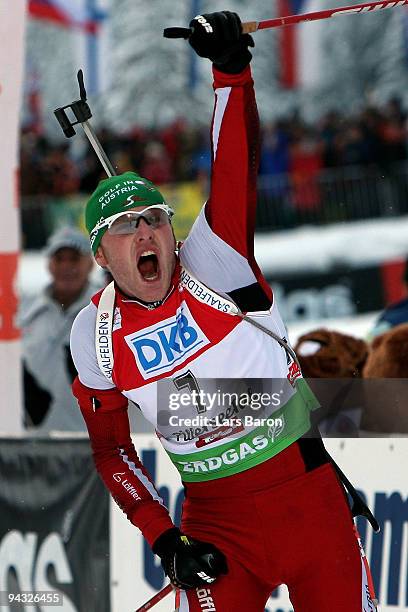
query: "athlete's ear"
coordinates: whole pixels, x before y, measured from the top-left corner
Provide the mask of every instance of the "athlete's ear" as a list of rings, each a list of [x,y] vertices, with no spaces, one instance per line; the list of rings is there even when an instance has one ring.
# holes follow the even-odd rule
[[[108,263],[104,254],[102,246],[100,245],[97,250],[95,254],[95,259],[98,265],[103,268],[106,269],[108,268]]]

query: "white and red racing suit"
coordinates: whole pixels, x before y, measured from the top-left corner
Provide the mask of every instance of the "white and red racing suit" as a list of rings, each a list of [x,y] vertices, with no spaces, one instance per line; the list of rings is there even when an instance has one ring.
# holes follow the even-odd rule
[[[138,457],[129,435],[128,400],[132,400],[155,427],[163,447],[180,473],[186,494],[181,528],[189,535],[216,544],[227,556],[229,572],[209,587],[181,593],[180,610],[201,610],[204,596],[217,611],[262,610],[272,590],[281,583],[287,583],[296,611],[355,612],[370,610],[365,575],[346,498],[320,440],[302,438],[310,427],[310,411],[318,406],[297,365],[277,341],[231,313],[233,303],[283,340],[286,332],[270,290],[254,258],[254,230],[258,160],[259,124],[250,67],[235,76],[214,70],[215,107],[212,124],[212,175],[210,196],[181,248],[169,292],[161,305],[152,309],[116,289],[112,337],[114,362],[110,380],[98,365],[95,344],[95,328],[105,322],[96,320],[100,292],[78,316],[72,329],[71,348],[78,375],[73,388],[88,428],[96,467],[115,500],[151,545],[173,522]],[[280,426],[263,423],[225,427],[215,424],[172,429],[157,406],[159,384],[173,386],[175,391],[200,387],[203,382],[215,389],[215,381],[224,379],[280,381],[280,399],[267,412]],[[240,411],[236,406],[216,408],[225,418]],[[114,475],[118,473],[127,481],[126,489]],[[198,416],[196,406],[189,416]]]

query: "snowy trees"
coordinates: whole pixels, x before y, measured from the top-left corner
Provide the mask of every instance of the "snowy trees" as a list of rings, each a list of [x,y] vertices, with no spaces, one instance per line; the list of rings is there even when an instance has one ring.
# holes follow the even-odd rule
[[[194,56],[186,40],[166,40],[162,35],[163,28],[174,25],[186,25],[197,11],[202,13],[219,10],[221,6],[212,0],[111,0],[109,61],[101,57],[102,66],[111,72],[109,89],[90,101],[95,114],[94,124],[105,123],[119,132],[137,125],[163,125],[177,117],[182,117],[193,123],[208,124],[212,106],[211,73],[209,63]],[[404,25],[407,19],[405,7],[379,13],[336,18],[322,22],[318,31],[321,55],[318,79],[308,90],[284,91],[279,84],[279,30],[261,31],[256,34],[253,66],[261,117],[268,119],[287,113],[297,107],[310,118],[318,117],[329,108],[355,109],[369,102],[382,103],[395,94],[407,98],[407,63],[404,45]],[[77,34],[52,25],[30,23],[27,32],[27,52],[34,63],[42,92],[44,121],[48,131],[56,136],[58,128],[52,115],[53,108],[77,98],[76,71],[82,64],[76,54],[82,43]],[[243,20],[263,19],[277,15],[276,3],[266,3],[261,0],[227,0],[222,7],[239,13]],[[313,6],[304,10],[316,10],[345,4],[345,0],[313,0]],[[317,24],[305,24],[302,28],[313,28]],[[302,62],[310,61],[306,50]]]

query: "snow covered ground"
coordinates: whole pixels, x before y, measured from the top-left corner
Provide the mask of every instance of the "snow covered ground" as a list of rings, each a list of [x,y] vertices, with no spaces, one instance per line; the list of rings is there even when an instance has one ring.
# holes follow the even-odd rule
[[[288,324],[289,337],[292,344],[295,344],[298,338],[303,334],[321,327],[340,332],[363,339],[367,339],[368,334],[374,325],[379,313],[377,312],[372,312],[367,314],[355,315],[352,317],[312,320],[306,320],[299,322],[292,322]]]
[[[368,220],[323,226],[304,226],[300,228],[271,234],[258,234],[255,243],[255,253],[262,270],[272,273],[291,272],[324,272],[341,265],[353,267],[364,265],[374,265],[383,261],[408,257],[408,216],[398,218]]]

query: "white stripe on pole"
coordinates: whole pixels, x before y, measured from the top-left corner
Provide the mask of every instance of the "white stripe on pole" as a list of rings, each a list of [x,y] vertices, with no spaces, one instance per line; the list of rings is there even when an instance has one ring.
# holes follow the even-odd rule
[[[26,0],[0,0],[0,51],[3,59],[0,63],[0,186],[0,214],[1,218],[0,229],[0,373],[0,431],[12,434],[22,432],[21,359],[20,335],[16,322],[18,301],[16,293],[16,280],[19,251],[18,167],[18,148],[19,116],[23,70],[24,34]]]

